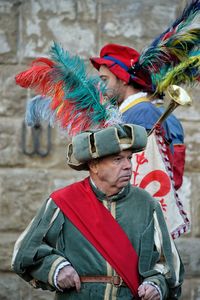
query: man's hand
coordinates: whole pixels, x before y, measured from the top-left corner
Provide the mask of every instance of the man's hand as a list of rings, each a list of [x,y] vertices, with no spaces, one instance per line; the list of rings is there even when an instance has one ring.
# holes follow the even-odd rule
[[[145,285],[140,285],[138,289],[138,293],[139,297],[143,300],[161,300],[160,297],[160,295],[157,289],[153,286],[149,284],[143,284]]]
[[[78,274],[75,270],[71,265],[67,265],[69,266],[66,266],[59,271],[57,279],[57,283],[60,288],[63,289],[75,287],[78,293],[80,291],[81,285],[80,279]]]

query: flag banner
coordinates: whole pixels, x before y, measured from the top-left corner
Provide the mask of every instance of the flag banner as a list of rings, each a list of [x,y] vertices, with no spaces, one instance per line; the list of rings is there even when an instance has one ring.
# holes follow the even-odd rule
[[[132,160],[133,170],[132,174],[131,183],[133,186],[137,186],[149,192],[156,200],[160,202],[165,218],[169,231],[174,239],[178,237],[183,233],[188,232],[190,224],[186,213],[184,209],[183,204],[179,198],[178,194],[174,187],[173,175],[171,165],[167,153],[167,147],[161,134],[157,133],[154,129],[154,131],[148,138],[147,146],[145,150],[141,152],[134,154]]]

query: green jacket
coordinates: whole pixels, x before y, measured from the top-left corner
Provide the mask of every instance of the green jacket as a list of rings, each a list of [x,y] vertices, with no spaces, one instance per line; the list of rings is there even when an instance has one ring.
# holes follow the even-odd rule
[[[15,245],[13,256],[12,267],[15,272],[25,280],[31,283],[34,287],[56,291],[55,299],[61,300],[68,299],[72,300],[76,299],[87,300],[93,299],[97,300],[110,299],[123,300],[134,299],[128,287],[115,287],[110,284],[100,283],[82,283],[80,294],[72,289],[62,292],[57,289],[55,285],[55,273],[60,264],[66,261],[70,262],[80,276],[87,275],[115,275],[115,271],[67,218],[60,210],[53,201],[49,198],[44,204],[34,219],[24,232],[19,238]],[[163,299],[178,299],[181,292],[181,286],[183,279],[183,266],[171,237],[169,235],[159,203],[154,200],[146,191],[129,185],[122,192],[115,196],[108,198],[100,191],[93,186],[95,192],[98,199],[102,202],[125,231],[139,256],[139,272],[141,279],[141,283],[144,281],[150,281],[158,285],[162,293]]]

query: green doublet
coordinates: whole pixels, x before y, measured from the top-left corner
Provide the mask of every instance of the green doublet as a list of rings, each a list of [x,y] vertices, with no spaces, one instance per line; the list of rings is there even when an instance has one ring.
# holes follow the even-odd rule
[[[61,262],[68,260],[80,276],[86,275],[90,276],[101,275],[116,275],[114,270],[88,241],[57,207],[53,201],[49,201],[48,205],[45,203],[20,243],[16,247],[16,253],[14,258],[13,267],[14,271],[27,281],[32,281],[36,287],[40,287],[44,289],[56,290],[55,300],[79,300],[104,300],[118,299],[125,300],[134,299],[128,287],[115,287],[110,284],[98,283],[82,283],[80,294],[73,289],[67,290],[63,292],[59,292],[54,285],[53,280],[56,268]],[[141,283],[145,280],[155,282],[160,288],[163,295],[163,299],[167,299],[170,290],[174,297],[169,299],[179,299],[175,295],[180,293],[179,284],[175,283],[177,280],[173,263],[173,259],[171,251],[171,243],[160,207],[158,203],[152,199],[150,195],[143,190],[135,187],[127,186],[122,192],[115,196],[106,199],[105,195],[101,192],[93,187],[98,198],[109,210],[113,216],[124,230],[129,238],[139,256],[139,271],[141,278]],[[154,239],[154,222],[153,213],[156,213],[163,236],[163,254],[171,272],[166,277],[154,269],[155,264],[160,260],[160,255],[155,246]],[[182,279],[180,274],[178,280],[181,286]],[[179,273],[183,272],[182,265]]]

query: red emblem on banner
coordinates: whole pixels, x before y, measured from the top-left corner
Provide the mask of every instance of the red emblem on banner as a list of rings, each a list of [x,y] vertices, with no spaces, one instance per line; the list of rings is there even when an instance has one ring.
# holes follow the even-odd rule
[[[170,163],[167,155],[166,146],[163,140],[162,136],[153,133],[148,137],[148,141],[146,149],[140,153],[134,154],[132,159],[133,171],[132,170],[133,175],[131,181],[132,185],[139,187],[146,190],[161,204],[169,230],[174,238],[178,237],[182,233],[188,230],[189,222],[185,213],[181,202],[174,188],[173,174],[172,173]]]

